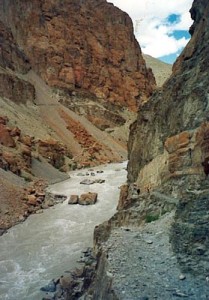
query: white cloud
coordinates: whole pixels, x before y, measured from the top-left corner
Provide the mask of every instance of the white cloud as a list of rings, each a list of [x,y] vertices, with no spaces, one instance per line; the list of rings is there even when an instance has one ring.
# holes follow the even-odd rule
[[[172,35],[175,30],[188,30],[192,23],[189,12],[192,5],[193,0],[111,0],[108,1],[112,3],[128,13],[132,19],[135,29],[135,33],[143,52],[151,55],[155,57],[160,57],[166,55],[177,53],[187,44],[188,40],[184,37],[177,39]],[[168,18],[170,14],[175,14],[179,16],[179,19],[174,23],[169,23]]]

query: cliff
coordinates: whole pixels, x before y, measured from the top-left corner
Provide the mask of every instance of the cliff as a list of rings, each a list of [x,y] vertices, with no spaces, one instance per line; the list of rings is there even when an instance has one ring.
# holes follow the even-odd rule
[[[73,0],[63,1],[12,1],[2,0],[0,4],[0,155],[1,181],[5,188],[4,194],[10,196],[10,206],[1,210],[2,228],[7,228],[19,220],[18,215],[22,221],[28,213],[27,199],[25,204],[10,191],[15,190],[20,194],[18,187],[20,178],[24,179],[22,189],[31,181],[41,178],[50,182],[67,178],[65,172],[77,168],[87,167],[109,162],[125,160],[127,156],[127,138],[129,125],[135,117],[139,103],[146,101],[155,86],[155,82],[152,72],[146,68],[139,46],[134,36],[132,22],[128,15],[105,1],[77,1]],[[38,208],[35,202],[28,207],[34,206],[34,213]],[[2,191],[1,204],[3,208],[4,196]]]
[[[12,127],[15,123],[18,128],[28,135],[33,136],[33,128],[37,128],[35,136],[39,139],[53,139],[65,144],[75,159],[70,165],[86,166],[111,161],[117,161],[126,157],[126,148],[128,129],[130,123],[134,118],[139,104],[147,100],[155,86],[155,81],[151,70],[147,69],[138,44],[134,36],[132,22],[128,15],[105,1],[27,1],[0,1],[0,23],[1,41],[0,63],[1,67],[0,78],[0,95],[3,102],[2,107],[2,113],[8,117]],[[14,110],[9,104],[8,99],[16,105]],[[28,126],[28,115],[30,115],[31,126]],[[24,114],[24,118],[19,118],[18,115]],[[24,108],[18,104],[25,104]],[[45,126],[40,126],[42,122]]]
[[[151,71],[147,70],[138,44],[133,34],[133,28],[131,20],[128,15],[104,0],[102,1],[95,1],[91,0],[85,1],[14,1],[1,1],[1,17],[10,28],[17,41],[29,59],[32,69],[48,84],[53,87],[60,88],[66,88],[71,92],[78,89],[94,95],[100,99],[106,101],[135,110],[140,102],[145,101],[152,92],[153,87],[155,83]]]
[[[195,0],[190,12],[194,22],[190,30],[192,37],[185,49],[174,65],[172,74],[161,89],[155,91],[149,100],[140,106],[137,120],[132,124],[129,141],[128,185],[121,187],[121,194],[118,207],[118,211],[110,220],[95,228],[94,241],[95,251],[98,255],[92,284],[88,292],[93,299],[176,299],[183,297],[194,300],[206,298],[209,292],[208,283],[208,264],[209,258],[208,245],[208,193],[209,189],[208,178],[209,171],[208,134],[209,127],[208,118],[208,96],[209,92],[208,81],[209,3],[205,0],[200,1]]]
[[[171,240],[175,251],[184,269],[199,273],[206,274],[205,262],[209,259],[204,249],[204,259],[198,256],[198,247],[205,249],[208,247],[206,217],[208,210],[208,205],[204,195],[208,189],[208,163],[209,159],[208,144],[208,132],[209,128],[208,117],[208,97],[209,89],[208,85],[209,79],[208,74],[209,8],[208,1],[194,1],[190,12],[194,22],[190,30],[192,37],[182,54],[177,60],[173,68],[173,74],[160,91],[156,92],[146,104],[142,106],[136,122],[132,125],[129,143],[129,154],[128,177],[129,183],[136,182],[138,187],[143,192],[159,189],[167,195],[178,199],[175,221],[171,231]]]

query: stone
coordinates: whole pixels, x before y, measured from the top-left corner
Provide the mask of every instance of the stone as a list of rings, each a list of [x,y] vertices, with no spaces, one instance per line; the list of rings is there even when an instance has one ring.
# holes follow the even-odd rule
[[[26,202],[30,205],[36,206],[37,203],[37,199],[35,195],[28,195],[27,198],[28,201]]]
[[[180,280],[185,280],[186,278],[187,277],[183,274],[180,274],[179,277]]]
[[[146,240],[146,243],[149,244],[153,244],[153,241],[151,240]]]
[[[51,165],[58,169],[59,169],[65,165],[65,156],[71,157],[71,153],[69,151],[66,146],[65,146],[59,142],[53,139],[49,139],[45,140],[39,140],[37,144],[38,152],[41,156],[45,158]]]
[[[106,182],[104,181],[106,180],[101,179],[97,179],[93,182],[101,184]]]
[[[84,180],[80,182],[80,184],[89,185],[91,185],[95,183],[95,181],[88,179],[84,179]]]
[[[7,147],[12,147],[13,149],[16,145],[15,142],[8,129],[5,125],[0,124],[0,144]]]
[[[0,236],[2,236],[5,232],[6,234],[6,230],[4,229],[0,229]]]
[[[41,291],[48,292],[55,292],[56,290],[56,286],[54,282],[54,280],[52,280],[45,286],[40,288]]]
[[[60,283],[61,287],[65,289],[69,289],[73,287],[74,283],[74,280],[72,276],[70,275],[64,275],[66,276],[61,276],[60,279]]]
[[[77,195],[71,195],[69,201],[68,199],[68,204],[77,204],[79,201],[79,196]]]
[[[83,194],[81,195],[78,203],[81,205],[90,205],[95,204],[97,200],[98,194],[96,193],[88,192],[90,193]]]

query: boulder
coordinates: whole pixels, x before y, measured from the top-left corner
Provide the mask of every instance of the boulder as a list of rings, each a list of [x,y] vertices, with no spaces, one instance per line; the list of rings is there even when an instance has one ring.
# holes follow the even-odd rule
[[[5,125],[0,124],[0,144],[7,147],[11,147],[14,148],[15,146],[15,142],[10,134],[9,130],[8,129]]]
[[[77,195],[71,195],[69,201],[68,199],[68,204],[77,204],[79,200],[79,196]]]
[[[90,193],[86,193],[81,195],[78,203],[81,205],[90,205],[95,204],[97,200],[98,194],[96,193],[88,192]]]
[[[30,205],[34,205],[34,206],[37,204],[37,200],[35,195],[28,195],[27,198],[28,202],[26,202]]]
[[[84,180],[80,182],[80,184],[89,185],[96,183],[95,182],[95,181],[88,179],[84,179]]]

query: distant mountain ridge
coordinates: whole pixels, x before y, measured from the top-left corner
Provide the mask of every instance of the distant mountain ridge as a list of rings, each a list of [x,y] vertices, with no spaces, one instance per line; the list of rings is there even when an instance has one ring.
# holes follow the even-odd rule
[[[147,67],[151,68],[155,77],[157,86],[159,87],[163,85],[165,81],[169,78],[172,73],[172,64],[165,63],[158,59],[146,54],[143,54],[143,57],[145,60]]]

